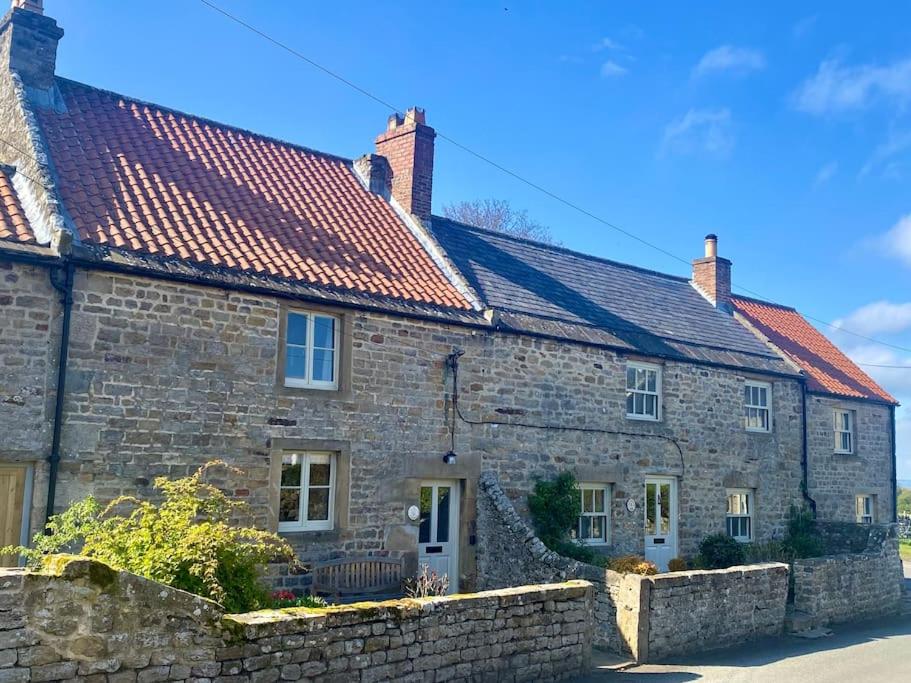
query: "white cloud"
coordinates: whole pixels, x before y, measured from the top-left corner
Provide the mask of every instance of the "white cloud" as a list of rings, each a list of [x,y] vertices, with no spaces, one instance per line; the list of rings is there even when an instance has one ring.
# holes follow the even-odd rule
[[[878,145],[860,171],[858,176],[863,177],[880,168],[883,176],[888,177],[890,171],[903,165],[891,160],[896,156],[900,155],[911,148],[911,129],[902,131],[892,131],[884,142]]]
[[[904,262],[907,266],[911,267],[911,214],[906,214],[888,231],[873,242],[881,251]]]
[[[893,100],[901,104],[911,96],[911,59],[904,59],[885,66],[871,65],[844,66],[837,60],[826,60],[821,63],[816,74],[804,81],[794,94],[793,103],[798,110],[819,115],[854,110],[864,108],[879,100]]]
[[[692,75],[696,78],[716,73],[725,72],[735,75],[744,75],[752,71],[764,69],[766,62],[762,52],[755,49],[726,45],[722,45],[706,53],[694,68]]]
[[[626,49],[623,45],[608,37],[603,37],[594,47],[595,51],[607,50],[614,51],[623,51]]]
[[[838,170],[838,162],[833,161],[823,165],[817,172],[815,176],[813,186],[818,187],[827,183],[834,177]]]
[[[897,304],[886,301],[877,301],[863,306],[843,318],[833,321],[833,325],[837,328],[842,328],[866,336],[875,336],[881,334],[892,334],[911,330],[911,302]]]
[[[734,148],[735,140],[732,128],[732,117],[728,108],[721,109],[691,109],[682,117],[668,124],[665,129],[661,147],[661,153],[689,154],[704,153],[717,158],[727,158]]]
[[[611,78],[625,75],[628,73],[628,69],[618,64],[614,60],[609,60],[603,64],[600,71],[602,78]]]

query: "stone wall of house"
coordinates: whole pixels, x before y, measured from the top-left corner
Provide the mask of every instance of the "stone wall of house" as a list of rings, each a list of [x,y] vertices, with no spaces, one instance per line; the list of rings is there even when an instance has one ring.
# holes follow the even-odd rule
[[[904,579],[901,561],[899,556],[896,529],[892,524],[880,528],[879,533],[870,533],[870,544],[863,552],[846,553],[794,561],[793,566],[793,587],[794,607],[813,616],[819,623],[837,623],[894,614],[900,610]]]
[[[481,468],[497,471],[509,496],[522,508],[535,479],[573,468],[580,480],[612,483],[612,553],[643,552],[642,515],[644,476],[654,473],[679,477],[680,553],[691,555],[704,535],[724,529],[725,486],[757,488],[755,530],[760,540],[781,532],[789,504],[799,500],[801,426],[797,384],[789,380],[774,381],[774,431],[770,434],[747,433],[742,427],[742,374],[730,370],[670,362],[664,363],[663,421],[657,424],[625,419],[625,359],[610,350],[374,313],[337,310],[343,319],[344,390],[331,393],[283,388],[278,377],[281,321],[288,307],[284,301],[214,288],[101,272],[77,271],[58,506],[91,493],[105,500],[124,493],[150,495],[154,476],[184,476],[211,458],[222,458],[246,471],[244,479],[226,484],[253,505],[255,523],[274,529],[280,453],[287,448],[343,451],[349,485],[338,491],[337,502],[345,511],[332,531],[288,535],[305,559],[375,552],[416,553],[417,525],[406,517],[408,506],[417,503],[421,479],[458,479],[462,487],[461,533],[462,587],[470,587],[474,579],[475,491]],[[445,359],[455,346],[465,351],[460,367],[461,413],[469,420],[605,429],[619,434],[456,422],[457,465],[443,465],[442,454],[449,450],[451,376]],[[0,424],[16,424],[22,408],[0,404]],[[49,302],[36,297],[22,315],[47,315]],[[46,378],[35,377],[26,389],[35,393],[52,379],[53,367]],[[46,342],[54,349],[59,326],[52,324]],[[32,289],[18,285],[9,294],[15,297]],[[47,428],[38,420],[29,423],[38,431]]]
[[[51,420],[56,389],[56,358],[59,350],[54,332],[60,325],[60,307],[45,268],[15,265],[0,260],[0,464],[13,464],[31,469],[34,481],[29,528],[34,529],[43,524],[46,488],[45,458],[49,455],[51,438]]]
[[[892,522],[894,509],[892,486],[892,438],[889,407],[876,403],[812,395],[807,396],[809,491],[816,503],[819,518],[824,520],[850,522],[855,522],[855,496],[862,494],[874,496],[875,521],[879,523]],[[833,411],[835,408],[851,410],[855,416],[855,446],[853,454],[835,454]]]
[[[332,681],[561,680],[588,672],[591,656],[591,586],[582,582],[523,587],[470,595],[342,606],[325,610],[291,609],[224,615],[218,604],[86,559],[61,559],[46,573],[0,570],[0,680],[10,683],[76,679],[125,683],[167,681],[255,682],[285,680]]]

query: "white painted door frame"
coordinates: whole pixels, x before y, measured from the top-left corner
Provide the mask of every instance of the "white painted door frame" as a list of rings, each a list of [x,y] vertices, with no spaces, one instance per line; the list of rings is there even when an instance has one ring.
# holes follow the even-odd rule
[[[647,476],[645,480],[645,504],[644,509],[645,557],[656,564],[662,572],[667,570],[667,563],[678,555],[678,482],[675,477],[659,476]],[[661,512],[666,511],[666,518]]]
[[[421,511],[421,520],[418,540],[419,568],[426,565],[439,574],[445,573],[449,580],[449,594],[458,592],[459,571],[460,487],[460,480],[432,480],[420,482],[421,498],[419,507]],[[441,511],[448,516],[448,525],[445,518],[441,519]]]

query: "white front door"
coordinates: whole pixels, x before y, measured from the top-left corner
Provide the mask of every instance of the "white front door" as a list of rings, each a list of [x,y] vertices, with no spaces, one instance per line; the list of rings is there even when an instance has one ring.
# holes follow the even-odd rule
[[[459,483],[455,481],[426,481],[420,485],[419,567],[426,566],[439,576],[447,575],[449,582],[449,593],[458,592],[459,496]]]
[[[645,557],[656,564],[661,571],[667,571],[669,561],[677,556],[677,482],[675,478],[661,477],[650,477],[645,480]]]

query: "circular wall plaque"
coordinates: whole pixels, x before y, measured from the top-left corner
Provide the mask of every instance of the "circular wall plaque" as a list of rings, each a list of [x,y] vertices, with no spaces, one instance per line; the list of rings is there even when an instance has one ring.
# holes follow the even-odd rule
[[[629,498],[626,502],[626,506],[629,512],[634,512],[636,509],[636,503],[635,499],[631,498]]]
[[[413,505],[408,508],[407,514],[408,518],[412,521],[417,521],[420,516],[420,511],[418,507]]]

